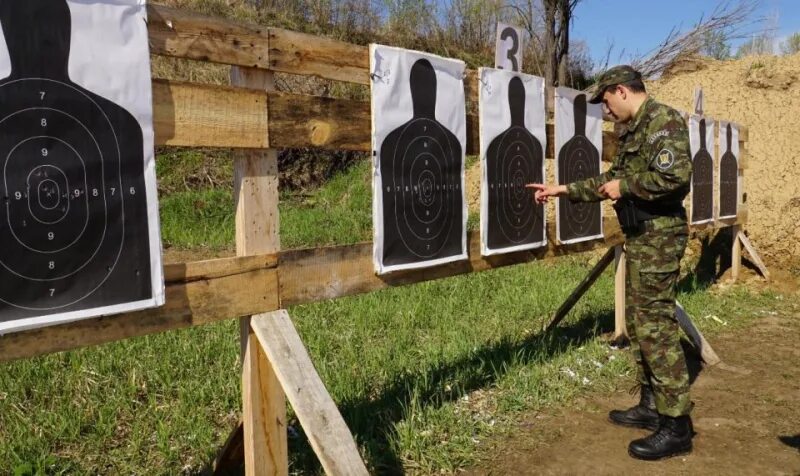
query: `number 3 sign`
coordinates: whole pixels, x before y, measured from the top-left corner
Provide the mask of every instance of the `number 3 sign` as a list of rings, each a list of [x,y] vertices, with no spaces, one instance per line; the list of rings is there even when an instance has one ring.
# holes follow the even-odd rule
[[[521,71],[522,63],[523,41],[523,32],[520,28],[510,25],[502,23],[497,23],[497,32],[495,62],[495,68],[517,72]]]

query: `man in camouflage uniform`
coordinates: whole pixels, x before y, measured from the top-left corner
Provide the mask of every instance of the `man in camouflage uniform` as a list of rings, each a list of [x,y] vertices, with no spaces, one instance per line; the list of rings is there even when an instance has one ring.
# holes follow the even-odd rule
[[[659,459],[691,451],[693,431],[690,418],[689,379],[685,357],[679,342],[679,327],[675,315],[675,297],[680,261],[684,253],[688,236],[686,213],[682,203],[690,188],[692,166],[687,126],[680,114],[672,108],[658,103],[647,95],[640,74],[627,65],[611,68],[600,76],[591,103],[603,103],[605,112],[612,120],[625,126],[619,142],[618,153],[609,170],[595,177],[563,185],[528,184],[535,190],[534,199],[542,204],[551,196],[565,196],[572,201],[588,202],[612,199],[626,239],[626,321],[633,354],[637,363],[641,396],[639,404],[627,410],[614,410],[608,415],[612,423],[654,430],[652,435],[630,442],[629,455],[642,459]]]

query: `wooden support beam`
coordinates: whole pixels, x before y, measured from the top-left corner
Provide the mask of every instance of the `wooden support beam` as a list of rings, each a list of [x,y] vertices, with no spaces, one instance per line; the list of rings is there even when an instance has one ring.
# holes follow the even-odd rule
[[[250,326],[250,317],[242,317],[240,321],[240,340],[242,356],[242,386],[244,450],[245,471],[249,475],[288,475],[288,453],[285,397],[272,365],[267,359]],[[234,196],[236,204],[236,254],[242,256],[261,253],[271,253],[279,251],[278,178],[277,149],[252,149],[238,152],[234,164]],[[233,67],[231,71],[231,83],[236,86],[255,90],[262,94],[275,89],[272,72],[253,68]]]
[[[721,360],[699,330],[693,323],[690,317],[681,304],[676,299],[676,306],[675,315],[680,326],[686,335],[691,339],[693,344],[700,352],[704,362],[712,366],[718,364]]]
[[[264,91],[250,91],[240,88],[161,80],[157,79],[152,81],[153,105],[153,116],[156,145],[197,146],[243,148],[265,148],[269,145],[267,120],[267,97]]]
[[[613,339],[615,341],[628,338],[626,323],[626,255],[623,244],[614,246],[615,268],[615,329]]]
[[[480,238],[478,232],[469,232],[468,237],[469,259],[424,269],[402,271],[381,276],[375,275],[372,259],[373,248],[371,243],[301,250],[282,251],[279,266],[280,270],[281,300],[283,308],[295,304],[310,302],[373,291],[389,287],[409,284],[533,261],[549,257],[607,247],[622,242],[622,237],[615,219],[607,219],[603,225],[608,237],[603,240],[556,246],[552,243],[542,249],[482,257],[480,253]],[[549,232],[554,232],[553,227],[548,227]]]
[[[163,306],[147,310],[82,320],[64,324],[8,334],[0,336],[0,362],[33,357],[39,355],[106,343],[149,334],[191,327],[226,319],[278,309],[277,255],[264,255],[244,258],[230,258],[183,264],[169,264],[164,267],[166,300]]]
[[[549,332],[555,328],[574,306],[577,302],[594,283],[614,259],[615,255],[616,245],[609,248],[603,256],[582,281],[558,309],[549,325],[546,327],[545,332]]]
[[[738,240],[739,239],[751,258],[752,261],[760,271],[765,280],[770,281],[770,276],[769,271],[747,236],[740,230],[737,235]]]
[[[251,325],[289,400],[323,468],[328,475],[356,476],[368,474],[353,438],[347,426],[319,376],[287,312],[282,309],[252,317]]]
[[[270,91],[162,80],[156,79],[152,83],[156,145],[238,148],[318,148],[369,152],[371,148],[371,127],[370,104],[366,102]],[[476,114],[467,114],[467,155],[478,155],[479,139],[478,118]],[[603,134],[603,161],[612,162],[617,149],[617,137],[606,130]],[[554,154],[554,125],[546,124],[547,141],[546,158],[551,159]]]

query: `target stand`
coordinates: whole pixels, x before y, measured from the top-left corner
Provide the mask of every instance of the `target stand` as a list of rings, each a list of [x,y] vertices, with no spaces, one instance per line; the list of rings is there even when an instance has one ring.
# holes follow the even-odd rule
[[[701,118],[698,125],[699,137],[699,148],[692,159],[693,165],[691,188],[692,200],[691,199],[692,217],[691,222],[697,224],[707,222],[713,220],[713,160],[707,147],[706,118]]]
[[[443,263],[466,256],[465,237],[464,193],[462,184],[463,150],[458,138],[435,118],[437,81],[433,65],[426,59],[418,59],[412,67],[410,74],[410,87],[413,106],[413,118],[388,134],[381,145],[378,157],[381,179],[383,244],[380,263],[383,271]]]
[[[739,191],[738,160],[733,152],[732,143],[732,135],[733,137],[732,125],[728,122],[725,133],[727,149],[720,159],[720,182],[719,205],[719,218],[727,218],[736,217],[738,210],[738,203]]]
[[[486,238],[481,249],[484,255],[500,250],[505,251],[513,251],[532,248],[546,244],[544,205],[534,203],[530,198],[530,194],[524,186],[529,183],[542,183],[544,179],[543,174],[543,148],[540,142],[525,126],[526,90],[520,77],[513,77],[508,84],[508,103],[511,119],[511,125],[492,140],[487,149],[484,163],[485,183],[483,187],[487,194],[488,202],[482,221],[485,228],[481,235]]]
[[[134,117],[121,107],[73,83],[67,74],[70,42],[70,12],[64,1],[33,0],[24,2],[1,2],[0,15],[11,62],[11,75],[0,82],[0,150],[3,205],[0,210],[0,324],[37,325],[58,320],[69,320],[106,311],[131,310],[130,304],[153,299],[146,195],[145,191],[142,129]]]
[[[586,135],[587,103],[585,94],[578,94],[574,99],[573,105],[574,111],[574,134],[561,148],[558,155],[558,175],[557,179],[559,184],[566,184],[596,176],[600,174],[600,157],[599,152]],[[557,211],[559,235],[559,240],[563,243],[571,243],[602,236],[602,228],[601,205],[597,202],[572,202],[568,199],[559,197]]]

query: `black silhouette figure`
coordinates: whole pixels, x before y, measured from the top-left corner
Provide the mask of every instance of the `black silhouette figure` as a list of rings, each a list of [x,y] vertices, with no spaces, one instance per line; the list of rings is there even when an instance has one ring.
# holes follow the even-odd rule
[[[390,133],[382,143],[379,155],[379,162],[382,181],[383,215],[383,265],[388,266],[429,261],[463,254],[462,238],[465,232],[463,225],[463,198],[461,182],[462,160],[462,148],[456,136],[435,119],[436,97],[436,78],[434,68],[428,60],[420,59],[412,66],[410,74],[410,87],[413,105],[413,118]]]
[[[542,165],[543,157],[543,149],[539,140],[526,129],[524,120],[525,116],[525,88],[520,78],[514,77],[509,81],[508,99],[511,118],[511,126],[494,138],[487,149],[485,162],[488,193],[487,247],[492,250],[542,242],[544,238],[544,206],[535,204],[530,198],[530,194],[525,188],[526,183],[543,183]]]
[[[737,212],[738,198],[738,161],[732,150],[732,126],[728,123],[726,131],[727,150],[723,155],[720,162],[720,217],[731,217],[736,216]]]
[[[692,222],[699,222],[713,219],[713,160],[709,152],[706,147],[706,123],[705,119],[700,119],[699,124],[699,134],[700,142],[699,149],[693,159],[692,182]]]
[[[586,136],[587,103],[585,94],[578,94],[574,100],[574,136],[569,139],[560,150],[558,158],[558,184],[565,184],[600,175],[600,157],[597,149]],[[566,198],[558,199],[559,229],[560,233],[559,240],[565,242],[586,237],[596,236],[602,233],[601,220],[601,206],[599,202],[588,203],[582,202],[571,202]]]
[[[141,128],[133,116],[122,108],[72,82],[68,76],[71,29],[70,11],[65,0],[0,1],[0,19],[11,62],[11,75],[0,82],[0,152],[4,158],[2,183],[4,204],[0,209],[0,321],[5,322],[18,319],[93,308],[152,298],[147,212],[143,174],[143,142]]]

